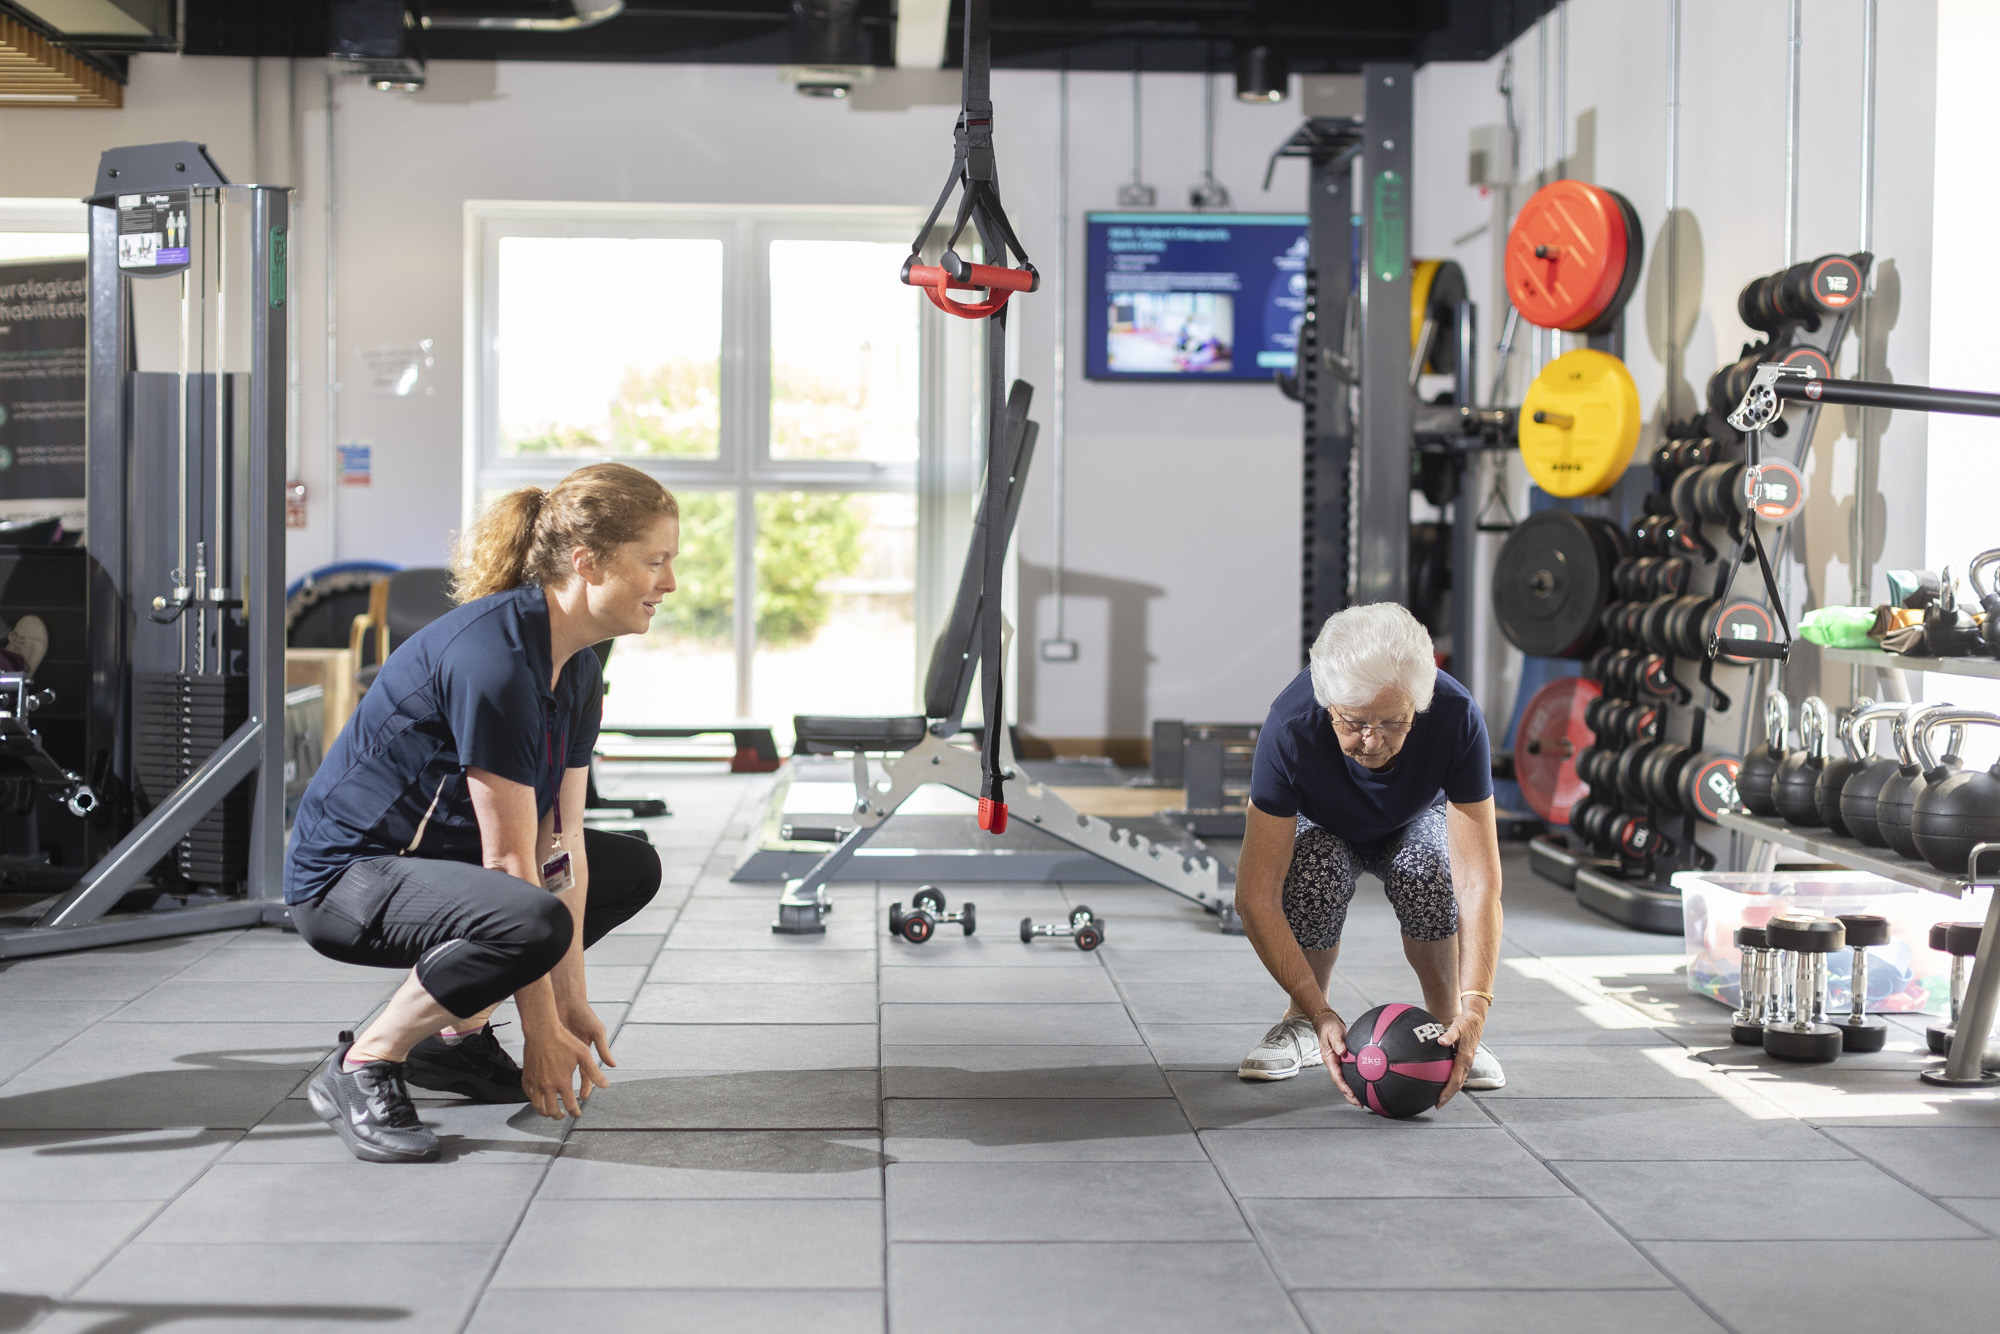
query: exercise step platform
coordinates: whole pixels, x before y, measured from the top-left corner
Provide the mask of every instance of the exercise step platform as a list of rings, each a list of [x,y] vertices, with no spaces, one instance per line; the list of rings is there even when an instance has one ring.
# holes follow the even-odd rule
[[[600,738],[612,736],[640,739],[682,739],[727,735],[732,738],[735,749],[729,760],[729,772],[734,773],[774,773],[782,763],[772,729],[767,725],[739,722],[708,725],[635,725],[605,723],[600,728]],[[710,754],[644,751],[599,751],[604,759],[615,762],[669,761],[716,761],[720,756]]]

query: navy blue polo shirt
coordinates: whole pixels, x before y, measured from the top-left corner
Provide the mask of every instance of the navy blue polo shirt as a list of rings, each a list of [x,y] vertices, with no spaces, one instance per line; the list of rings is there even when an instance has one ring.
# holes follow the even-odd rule
[[[538,816],[553,809],[565,770],[588,766],[601,723],[603,682],[601,662],[589,649],[571,656],[551,691],[552,647],[547,601],[540,587],[529,586],[477,599],[447,613],[396,647],[311,780],[297,811],[284,876],[285,901],[294,904],[316,897],[354,860],[396,855],[410,844],[435,794],[438,802],[414,855],[479,863],[483,851],[464,772],[474,766],[535,789]]]
[[[1300,815],[1359,848],[1377,844],[1443,800],[1464,804],[1482,801],[1493,794],[1489,739],[1483,715],[1463,685],[1439,670],[1431,706],[1416,717],[1402,749],[1387,772],[1374,773],[1342,753],[1327,710],[1315,699],[1309,670],[1301,671],[1276,699],[1260,734],[1253,766],[1251,801],[1266,814],[1288,818]]]

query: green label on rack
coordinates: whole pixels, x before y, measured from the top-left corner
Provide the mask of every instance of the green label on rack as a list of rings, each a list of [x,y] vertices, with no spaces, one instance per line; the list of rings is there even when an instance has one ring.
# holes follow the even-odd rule
[[[1372,191],[1371,256],[1374,279],[1384,282],[1394,282],[1402,275],[1407,259],[1406,224],[1406,184],[1401,174],[1385,170],[1377,175]]]

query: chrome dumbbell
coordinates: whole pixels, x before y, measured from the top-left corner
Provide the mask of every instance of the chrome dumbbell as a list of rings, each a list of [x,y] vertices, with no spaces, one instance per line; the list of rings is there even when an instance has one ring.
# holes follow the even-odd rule
[[[1843,1050],[1849,1052],[1875,1052],[1884,1049],[1888,1032],[1886,1022],[1867,1013],[1869,993],[1867,949],[1889,944],[1890,928],[1886,917],[1870,914],[1842,914],[1837,919],[1844,929],[1845,943],[1852,953],[1849,1007],[1847,1012],[1832,1019],[1833,1025],[1841,1030]]]
[[[976,932],[976,906],[968,900],[957,913],[946,913],[946,899],[935,886],[923,886],[913,895],[911,911],[905,912],[900,902],[892,903],[889,909],[888,926],[891,935],[899,935],[912,944],[922,944],[930,939],[941,924],[959,924],[968,938]]]
[[[1020,920],[1020,936],[1023,943],[1032,943],[1037,936],[1073,939],[1078,948],[1085,951],[1093,951],[1103,942],[1105,921],[1083,904],[1072,909],[1068,922],[1036,924],[1030,916]]]
[[[1948,1023],[1930,1025],[1926,1033],[1929,1050],[1938,1055],[1947,1055],[1957,1025],[1966,990],[1970,968],[1979,946],[1984,924],[1978,922],[1934,923],[1929,932],[1929,946],[1951,956]]]
[[[1735,940],[1741,955],[1739,974],[1739,1006],[1731,1017],[1731,1039],[1737,1044],[1757,1046],[1762,1045],[1765,1026],[1771,1016],[1772,952],[1768,947],[1766,930],[1762,927],[1742,926],[1735,931]]]
[[[1842,1031],[1827,1022],[1827,963],[1829,955],[1845,946],[1844,928],[1838,920],[1814,915],[1786,913],[1773,916],[1765,926],[1768,945],[1776,952],[1775,968],[1780,978],[1779,1010],[1764,1026],[1763,1049],[1767,1054],[1781,1059],[1809,1062],[1826,1062],[1835,1059],[1842,1049]]]

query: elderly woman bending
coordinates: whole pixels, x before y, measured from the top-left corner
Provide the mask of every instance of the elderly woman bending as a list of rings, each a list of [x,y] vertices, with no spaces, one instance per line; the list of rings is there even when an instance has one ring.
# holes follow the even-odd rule
[[[1488,737],[1482,713],[1465,688],[1436,667],[1430,634],[1406,609],[1393,603],[1350,607],[1328,619],[1310,654],[1310,663],[1275,700],[1259,740],[1237,886],[1239,915],[1260,958],[1291,1001],[1286,1013],[1244,1060],[1238,1072],[1246,1081],[1293,1078],[1305,1066],[1326,1064],[1343,1096],[1359,1105],[1339,1074],[1347,1023],[1328,1001],[1328,988],[1357,874],[1371,871],[1383,881],[1428,1010],[1448,1029],[1436,1041],[1455,1052],[1454,1069],[1439,1106],[1464,1087],[1480,1091],[1504,1086],[1502,1068],[1480,1041],[1491,1004],[1501,931],[1501,884]]]

